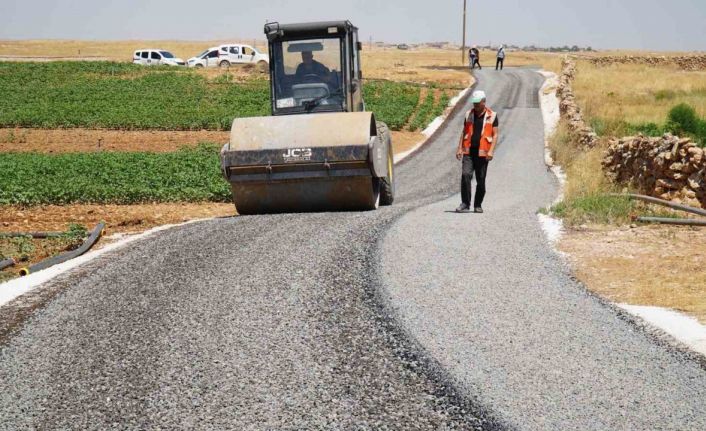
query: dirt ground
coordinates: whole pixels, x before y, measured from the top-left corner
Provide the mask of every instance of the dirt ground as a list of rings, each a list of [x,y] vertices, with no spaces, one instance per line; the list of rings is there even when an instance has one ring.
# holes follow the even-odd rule
[[[228,142],[231,132],[209,131],[133,131],[77,129],[47,129],[0,128],[0,152],[33,152],[53,154],[57,153],[115,151],[170,152],[177,150],[182,147],[196,146],[200,143],[213,143],[222,144]],[[392,136],[395,153],[403,152],[425,138],[421,133],[403,131],[397,132],[393,131]]]
[[[158,203],[139,205],[72,205],[60,206],[56,205],[40,206],[25,208],[17,206],[0,206],[0,231],[10,232],[45,231],[65,231],[71,223],[83,224],[90,231],[99,221],[106,221],[106,235],[113,233],[130,233],[139,232],[159,225],[179,223],[195,219],[212,217],[229,216],[235,214],[234,206],[229,203]]]
[[[72,223],[80,224],[90,231],[102,220],[106,223],[104,236],[95,247],[99,248],[119,238],[121,234],[130,234],[139,233],[157,226],[180,223],[192,220],[215,217],[227,217],[235,215],[235,207],[229,203],[162,203],[158,204],[134,205],[92,205],[40,206],[25,208],[14,206],[0,206],[0,232],[59,231],[66,232]],[[11,268],[0,272],[0,281],[17,275],[20,269],[42,260],[54,254],[60,253],[68,248],[75,248],[79,243],[66,244],[66,241],[40,240],[31,241],[33,249],[26,260]],[[0,250],[18,250],[11,239],[0,238]]]
[[[80,152],[117,151],[168,152],[174,151],[183,146],[194,146],[201,142],[224,143],[228,141],[230,133],[215,131],[134,131],[75,129],[41,129],[5,128],[0,130],[0,152],[29,152],[52,153]]]
[[[559,249],[567,254],[577,277],[591,290],[615,302],[671,308],[690,314],[706,325],[706,229],[700,228],[662,226],[642,226],[635,228],[622,228],[593,226],[585,229],[569,230],[560,241]]]

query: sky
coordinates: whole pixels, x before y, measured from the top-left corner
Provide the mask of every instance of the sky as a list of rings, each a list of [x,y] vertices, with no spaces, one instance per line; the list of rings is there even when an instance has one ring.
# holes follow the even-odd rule
[[[463,0],[248,0],[205,0],[193,1],[169,0],[0,0],[0,39],[176,40],[263,39],[262,27],[265,21],[292,22],[349,19],[360,28],[361,39],[399,43],[442,41],[461,43]],[[599,49],[636,49],[654,51],[706,51],[706,0],[484,0],[468,0],[467,44],[508,44],[548,46],[569,45],[589,46]]]

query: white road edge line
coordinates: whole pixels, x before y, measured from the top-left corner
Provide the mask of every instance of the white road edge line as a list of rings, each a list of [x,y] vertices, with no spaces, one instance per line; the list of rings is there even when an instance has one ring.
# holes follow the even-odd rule
[[[184,223],[160,226],[138,234],[128,236],[116,242],[109,244],[102,248],[85,254],[69,261],[23,277],[13,279],[0,284],[0,308],[20,296],[35,289],[44,283],[62,274],[94,259],[106,253],[120,248],[131,243],[148,237],[158,232],[198,222],[213,220],[213,217],[188,221]],[[461,92],[449,102],[448,106],[443,115],[435,118],[427,128],[422,132],[427,138],[418,143],[411,149],[395,157],[395,164],[400,162],[426,143],[429,138],[443,123],[448,114],[470,89],[470,87]]]
[[[692,350],[706,356],[706,325],[701,324],[697,319],[675,310],[651,306],[641,306],[619,303],[613,304],[648,324],[661,330]],[[560,203],[564,199],[563,191],[566,180],[566,176],[561,167],[554,164],[549,147],[549,139],[555,131],[558,125],[560,117],[559,108],[559,101],[555,94],[558,84],[558,78],[555,73],[542,70],[538,72],[546,78],[539,94],[545,129],[545,162],[550,170],[556,175],[560,185],[559,195],[553,204]],[[549,242],[556,253],[565,258],[565,254],[557,248],[557,244],[563,232],[562,221],[549,215],[538,213],[539,222]]]
[[[544,156],[546,165],[555,175],[559,183],[559,193],[553,204],[563,201],[563,192],[566,180],[566,177],[561,167],[555,164],[551,156],[551,152],[549,146],[549,140],[556,130],[560,120],[559,101],[556,95],[556,91],[558,86],[558,77],[555,73],[541,70],[538,72],[545,77],[545,81],[539,92],[539,97],[544,125],[544,130],[545,152]],[[556,245],[560,239],[563,232],[563,225],[561,220],[546,214],[539,213],[537,214],[540,224],[555,252],[561,254]]]

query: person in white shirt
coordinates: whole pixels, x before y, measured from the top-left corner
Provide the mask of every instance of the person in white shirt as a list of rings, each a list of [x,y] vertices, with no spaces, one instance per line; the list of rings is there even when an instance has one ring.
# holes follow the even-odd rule
[[[496,69],[497,70],[498,70],[498,66],[502,71],[504,64],[505,54],[504,45],[501,45],[497,52]]]

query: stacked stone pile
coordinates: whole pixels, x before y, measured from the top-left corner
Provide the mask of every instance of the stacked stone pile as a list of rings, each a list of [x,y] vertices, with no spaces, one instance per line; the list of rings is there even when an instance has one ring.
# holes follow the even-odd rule
[[[615,56],[593,57],[586,57],[586,60],[597,66],[606,66],[614,64],[637,64],[649,66],[669,66],[676,65],[681,69],[687,71],[693,71],[706,70],[706,55],[690,55],[688,56]]]
[[[577,137],[578,141],[582,148],[586,149],[594,147],[598,141],[598,137],[591,127],[585,122],[580,108],[576,100],[572,87],[572,82],[576,73],[576,66],[574,61],[567,57],[562,61],[562,71],[559,78],[559,85],[557,91],[557,96],[560,102],[560,111],[561,115],[565,120],[570,132]]]
[[[614,181],[623,184],[630,184],[643,193],[667,200],[680,202],[692,206],[706,208],[706,155],[704,149],[699,147],[688,138],[680,138],[668,134],[658,138],[640,136],[623,138],[611,142],[603,163],[604,172]]]

